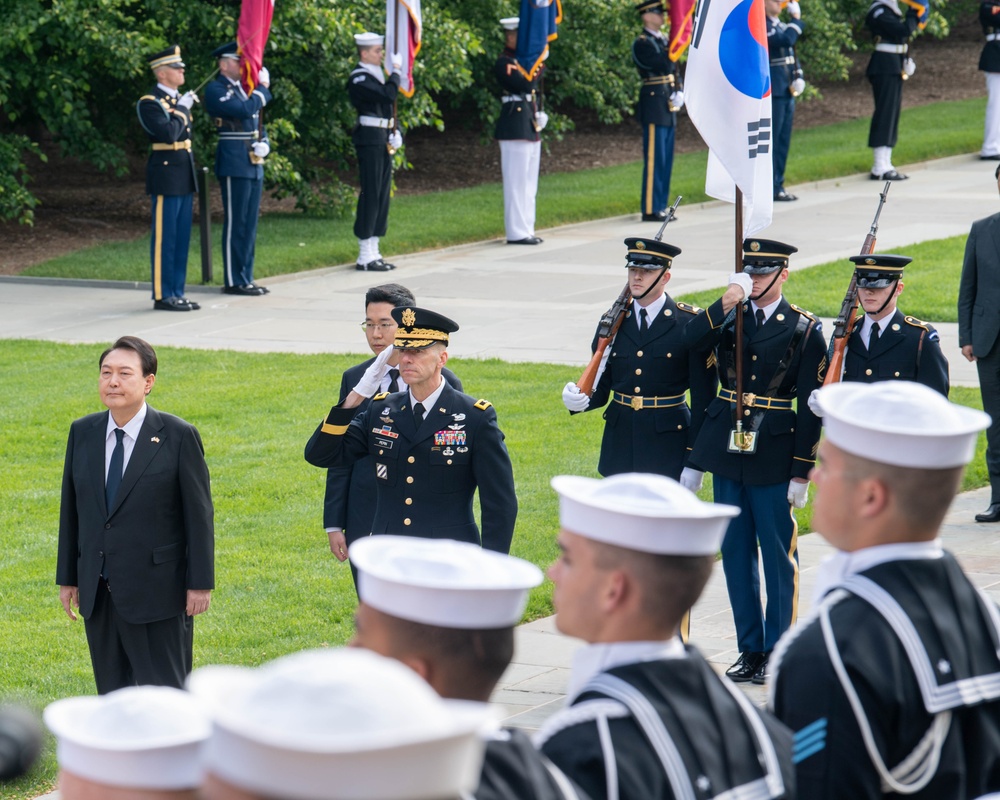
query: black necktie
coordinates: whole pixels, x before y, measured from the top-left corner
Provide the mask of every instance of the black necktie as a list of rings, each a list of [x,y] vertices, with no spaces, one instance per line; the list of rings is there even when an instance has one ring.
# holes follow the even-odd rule
[[[876,344],[879,338],[879,323],[874,322],[871,327],[869,343],[869,349]]]
[[[390,377],[390,382],[388,390],[391,394],[399,391],[399,385],[398,380],[400,372],[397,368],[391,368],[387,371]]]
[[[755,313],[756,325],[758,329],[762,328],[765,323],[765,317],[764,313],[762,309],[758,308]]]
[[[419,402],[414,405],[413,411],[415,423],[418,428],[423,420],[425,412],[424,406]]]
[[[640,334],[645,335],[648,330],[648,322],[647,311],[644,309],[640,309]]]
[[[124,447],[123,442],[124,430],[116,427],[115,432],[117,440],[111,456],[106,484],[106,508],[110,512],[122,481],[124,465]]]

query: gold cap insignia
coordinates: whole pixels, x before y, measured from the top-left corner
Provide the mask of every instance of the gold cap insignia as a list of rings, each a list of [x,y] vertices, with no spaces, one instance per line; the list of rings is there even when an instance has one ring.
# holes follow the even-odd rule
[[[750,251],[757,253],[760,249],[760,243],[757,241],[752,241],[750,244]]]
[[[869,258],[865,260],[865,264],[869,266],[873,265],[876,263],[875,259]]]
[[[638,240],[635,244],[636,249],[640,250],[644,250],[646,246],[642,240]]]
[[[416,318],[415,313],[412,309],[408,308],[401,314],[402,321],[404,326],[409,327],[413,326]]]

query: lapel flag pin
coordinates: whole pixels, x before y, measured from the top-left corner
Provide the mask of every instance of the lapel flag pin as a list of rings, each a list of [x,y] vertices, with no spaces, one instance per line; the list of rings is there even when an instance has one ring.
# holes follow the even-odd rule
[[[160,441],[159,437],[155,436],[153,436],[152,438],[151,436],[151,441],[155,443],[159,443]]]

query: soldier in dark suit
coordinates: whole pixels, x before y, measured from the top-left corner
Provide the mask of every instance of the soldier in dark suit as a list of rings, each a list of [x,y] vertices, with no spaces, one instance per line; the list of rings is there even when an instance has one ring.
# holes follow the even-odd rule
[[[715,501],[741,507],[741,514],[731,521],[722,547],[723,563],[741,657],[726,673],[734,681],[766,682],[768,654],[796,617],[798,578],[797,524],[790,507],[803,508],[807,502],[808,480],[820,434],[820,422],[808,407],[808,395],[822,384],[826,366],[826,347],[819,319],[786,301],[781,290],[788,273],[788,258],[797,248],[761,238],[744,241],[744,272],[734,275],[725,295],[686,327],[690,347],[715,346],[722,391],[711,403],[689,462],[694,467],[712,472]],[[753,436],[749,442],[736,437],[736,362],[742,352],[743,432]],[[732,317],[739,302],[743,309],[743,338],[738,351]],[[758,558],[758,543],[766,582],[766,612],[762,612]]]
[[[632,45],[632,57],[642,81],[637,108],[637,118],[643,130],[643,171],[640,204],[643,221],[663,222],[669,203],[669,194],[674,148],[676,113],[683,105],[683,95],[675,62],[668,57],[669,43],[661,32],[664,21],[664,8],[661,0],[644,0],[635,5],[641,16],[644,28]]]
[[[397,53],[392,56],[392,73],[387,79],[380,63],[384,55],[383,36],[368,32],[354,35],[360,63],[350,74],[347,89],[350,101],[358,113],[358,121],[351,134],[358,160],[360,184],[354,231],[360,245],[356,269],[362,271],[387,271],[396,268],[381,257],[378,239],[386,234],[392,176],[393,154],[403,143],[394,114],[394,108],[401,80],[402,59]]]
[[[63,476],[56,581],[60,586],[60,599],[69,618],[76,620],[75,606],[84,618],[98,692],[103,694],[128,685],[151,684],[181,687],[192,667],[193,616],[208,610],[214,579],[214,527],[209,475],[198,430],[185,421],[147,406],[145,399],[155,383],[157,364],[154,348],[141,339],[127,335],[102,354],[100,361],[100,395],[108,410],[75,420],[70,429]]]
[[[262,66],[258,78],[258,83],[248,96],[241,83],[241,59],[236,42],[230,42],[213,51],[212,56],[218,60],[219,74],[205,89],[205,109],[215,122],[217,137],[215,172],[220,183],[225,216],[222,237],[222,252],[224,272],[224,293],[251,296],[267,294],[269,290],[253,282],[255,246],[264,174],[263,161],[270,151],[270,143],[261,120],[261,110],[272,98],[269,88],[269,72]]]
[[[726,523],[739,509],[706,503],[667,477],[642,474],[622,474],[601,480],[559,475],[551,483],[560,496],[559,558],[549,569],[558,631],[588,643],[574,656],[566,707],[548,719],[535,737],[536,746],[592,797],[636,800],[722,797],[795,798],[790,732],[769,714],[755,709],[737,687],[720,678],[695,648],[684,645],[676,635],[681,619],[697,600],[709,578]]]
[[[983,30],[985,41],[977,69],[984,72],[988,94],[984,130],[984,138],[980,156],[984,160],[1000,160],[1000,6],[990,0],[984,0],[979,6],[979,20]]]
[[[452,320],[425,309],[401,306],[391,313],[398,326],[393,347],[398,350],[400,375],[409,389],[391,394],[377,392],[387,371],[392,348],[383,351],[341,405],[334,406],[305,446],[305,460],[318,467],[346,467],[369,455],[373,457],[378,499],[371,532],[468,541],[499,552],[509,552],[517,510],[511,462],[491,403],[457,392],[442,377],[449,335],[459,328]],[[482,537],[473,517],[473,495],[478,487],[482,516]],[[369,396],[373,400],[363,412],[357,409]]]
[[[770,67],[772,115],[772,127],[774,139],[773,162],[773,200],[785,202],[798,200],[796,196],[787,192],[784,187],[785,170],[792,132],[796,97],[801,94],[805,87],[802,70],[794,48],[805,27],[801,17],[799,3],[793,0],[786,5],[792,18],[787,24],[780,20],[782,0],[765,0],[767,39]]]
[[[613,342],[608,345],[610,354],[589,398],[572,382],[563,389],[563,402],[572,413],[605,407],[605,423],[598,470],[603,476],[627,472],[657,473],[679,480],[694,491],[700,486],[702,474],[687,467],[687,461],[701,425],[707,405],[715,393],[716,381],[711,346],[698,351],[690,349],[684,338],[684,328],[701,309],[674,301],[666,292],[672,261],[681,251],[668,243],[636,237],[625,239],[630,288],[633,300]],[[691,407],[687,405],[686,392],[691,390]]]
[[[136,106],[139,121],[153,145],[146,167],[146,193],[150,195],[152,204],[151,265],[152,296],[155,310],[188,311],[200,309],[200,305],[187,299],[184,294],[192,219],[193,197],[196,185],[194,160],[191,151],[191,109],[198,98],[192,91],[180,96],[179,87],[183,85],[185,65],[181,59],[180,48],[175,45],[150,57],[149,63],[158,83],[151,93],[140,98]]]
[[[901,312],[895,304],[905,285],[901,281],[904,266],[912,260],[908,257],[884,254],[870,254],[851,257],[856,266],[858,298],[865,313],[856,323],[848,343],[842,380],[870,383],[883,380],[907,380],[922,383],[946,396],[949,390],[949,364],[941,351],[939,334],[931,325]]]
[[[892,165],[891,157],[892,149],[897,142],[903,79],[913,74],[915,66],[912,58],[907,57],[909,39],[918,27],[918,12],[910,6],[904,15],[899,8],[898,0],[874,0],[865,18],[865,24],[874,37],[874,49],[865,72],[873,88],[874,111],[871,123],[868,145],[873,151],[872,180],[905,180],[908,176],[898,172]]]
[[[541,151],[540,132],[547,123],[547,115],[540,110],[538,94],[544,66],[531,77],[518,62],[515,55],[518,33],[519,17],[508,17],[500,20],[505,32],[505,48],[494,65],[494,74],[502,92],[500,115],[496,124],[494,137],[499,141],[504,192],[504,215],[507,244],[535,245],[544,241],[535,235],[535,207]]]
[[[983,406],[992,420],[987,432],[986,462],[991,486],[991,501],[987,510],[975,516],[977,522],[1000,522],[1000,214],[994,214],[973,223],[967,240],[960,282],[958,304],[959,344],[963,355],[968,361],[976,363]],[[1000,165],[994,175],[1000,189]]]
[[[913,797],[919,800],[997,797],[1000,784],[1000,613],[992,599],[969,579],[938,539],[940,526],[961,483],[963,468],[974,455],[978,434],[990,421],[985,413],[949,403],[942,395],[920,384],[892,381],[868,385],[841,383],[822,388],[814,400],[826,429],[813,477],[816,487],[812,525],[837,550],[818,569],[816,610],[809,621],[788,632],[775,650],[771,708],[795,733],[793,757],[800,797],[818,800]]]
[[[359,539],[368,536],[371,532],[377,498],[377,491],[374,461],[369,457],[364,457],[349,467],[330,468],[327,473],[324,507],[324,525],[328,535],[331,552],[342,562],[349,557],[349,546]],[[413,294],[400,284],[387,284],[370,288],[365,294],[366,317],[363,326],[368,344],[375,356],[346,370],[342,376],[338,404],[343,402],[381,352],[392,344],[398,326],[390,313],[394,307],[417,304]],[[408,388],[398,369],[399,354],[394,353],[387,363],[389,368],[377,389],[379,393],[393,393]],[[462,392],[462,383],[451,370],[444,368],[441,376],[457,391]],[[359,405],[359,413],[367,408],[371,401],[367,399]],[[357,586],[357,574],[352,561],[352,573]]]

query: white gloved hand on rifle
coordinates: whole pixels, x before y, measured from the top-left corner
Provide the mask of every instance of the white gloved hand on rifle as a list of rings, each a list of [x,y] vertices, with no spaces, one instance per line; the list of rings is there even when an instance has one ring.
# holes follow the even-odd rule
[[[815,416],[822,418],[823,414],[818,401],[818,395],[819,389],[813,389],[808,398],[807,403],[810,410]]]
[[[671,111],[679,111],[684,105],[685,99],[683,91],[675,91],[670,94],[669,99],[669,103]]]
[[[541,132],[546,126],[549,119],[548,115],[543,111],[539,111],[534,114],[536,131]]]
[[[800,509],[805,507],[808,499],[808,482],[802,481],[791,480],[788,487],[787,498],[788,502],[795,508]]]
[[[694,493],[702,489],[704,472],[688,467],[684,467],[680,476],[679,482],[687,489]]]
[[[390,345],[384,349],[367,369],[353,390],[357,394],[367,398],[371,397],[376,394],[389,368],[388,362],[393,352],[394,346]]]
[[[389,133],[389,143],[393,148],[398,150],[403,144],[403,139],[400,131],[396,130]]]
[[[177,105],[190,110],[194,104],[200,102],[198,96],[192,91],[188,91],[178,99]]]
[[[252,143],[252,148],[254,155],[262,159],[267,157],[270,151],[269,143],[261,141]]]
[[[565,386],[562,393],[562,397],[564,405],[570,412],[579,413],[587,410],[590,400],[589,396],[581,392],[578,386],[573,382],[568,382]]]
[[[908,57],[904,59],[902,68],[903,74],[909,77],[913,75],[916,68],[915,61],[911,58]]]

